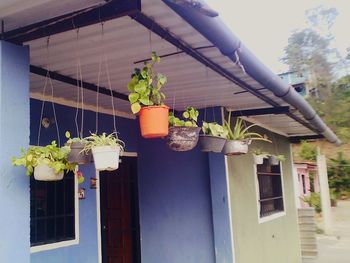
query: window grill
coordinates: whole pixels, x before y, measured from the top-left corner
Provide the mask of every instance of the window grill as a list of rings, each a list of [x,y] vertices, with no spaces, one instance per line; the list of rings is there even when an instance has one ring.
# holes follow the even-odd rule
[[[282,185],[280,165],[273,166],[269,164],[267,158],[262,165],[257,165],[257,174],[258,178],[259,188],[260,218],[264,217],[280,212],[284,211],[284,205],[283,198]]]
[[[66,174],[63,180],[51,182],[38,181],[31,177],[30,182],[30,236],[31,246],[35,246],[75,239],[75,190],[74,175],[72,172]]]

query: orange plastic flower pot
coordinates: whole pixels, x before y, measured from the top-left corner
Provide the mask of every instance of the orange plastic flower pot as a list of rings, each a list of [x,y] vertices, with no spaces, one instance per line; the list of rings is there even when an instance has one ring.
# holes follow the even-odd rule
[[[142,137],[147,138],[154,138],[163,137],[168,135],[168,121],[169,107],[164,105],[160,106],[155,106],[143,107],[140,111],[140,123],[141,133]]]

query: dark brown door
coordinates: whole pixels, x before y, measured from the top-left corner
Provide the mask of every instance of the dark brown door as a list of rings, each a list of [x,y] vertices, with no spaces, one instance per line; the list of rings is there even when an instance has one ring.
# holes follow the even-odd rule
[[[102,251],[103,263],[139,263],[139,231],[138,210],[137,187],[137,159],[130,157],[123,157],[118,170],[111,172],[100,172],[100,183],[101,187],[100,191],[101,199],[101,215]]]

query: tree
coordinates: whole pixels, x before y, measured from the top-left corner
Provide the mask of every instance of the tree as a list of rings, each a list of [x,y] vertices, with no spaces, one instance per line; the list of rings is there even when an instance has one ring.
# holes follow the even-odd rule
[[[307,70],[309,77],[309,86],[317,89],[319,95],[324,98],[329,95],[330,86],[333,79],[332,64],[328,59],[328,56],[331,52],[329,45],[329,41],[325,38],[321,36],[315,31],[311,29],[305,29],[293,33],[288,40],[288,44],[285,48],[285,57],[281,60],[288,65],[291,71],[296,71],[301,73]]]
[[[346,191],[350,191],[350,161],[345,159],[344,158],[342,153],[338,153],[338,155],[336,159],[330,159],[330,163],[328,169],[329,184],[330,188],[334,188],[336,192],[341,193],[339,192]]]
[[[285,57],[281,60],[288,65],[291,71],[308,72],[308,77],[307,84],[310,90],[315,90],[308,99],[309,103],[314,107],[317,112],[325,121],[337,134],[343,141],[350,142],[350,76],[340,77],[338,72],[344,73],[350,63],[350,54],[347,59],[339,57],[339,52],[330,46],[333,40],[331,29],[338,14],[337,10],[333,8],[328,9],[320,7],[306,11],[306,15],[311,27],[294,32],[288,39],[288,44],[285,48]]]
[[[316,161],[317,155],[317,153],[316,146],[312,144],[307,142],[308,141],[302,141],[301,143],[299,155],[302,160],[312,161]]]

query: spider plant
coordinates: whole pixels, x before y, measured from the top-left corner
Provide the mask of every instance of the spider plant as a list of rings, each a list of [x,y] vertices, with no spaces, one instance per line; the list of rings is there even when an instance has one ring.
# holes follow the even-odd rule
[[[125,145],[123,141],[117,138],[117,134],[118,133],[114,132],[108,135],[106,133],[102,133],[102,135],[99,135],[95,133],[91,133],[91,135],[85,138],[87,142],[84,148],[85,153],[86,152],[90,152],[93,148],[104,146],[120,147],[120,150],[123,151]]]
[[[252,124],[246,127],[244,123],[242,118],[237,118],[235,125],[232,130],[231,123],[231,113],[229,113],[228,118],[228,120],[224,120],[224,127],[228,130],[227,139],[230,140],[236,140],[245,141],[249,142],[255,140],[266,141],[271,143],[272,141],[269,140],[266,135],[262,135],[258,133],[249,131],[252,127],[257,126],[256,124]]]

